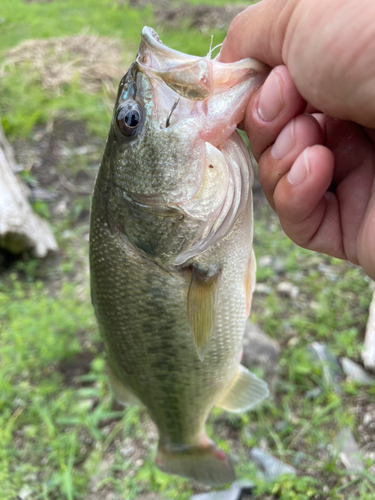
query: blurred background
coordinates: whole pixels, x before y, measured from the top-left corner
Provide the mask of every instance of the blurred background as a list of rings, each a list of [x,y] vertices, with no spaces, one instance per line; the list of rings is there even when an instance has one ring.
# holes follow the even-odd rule
[[[233,17],[249,4],[220,0],[152,0],[0,0],[0,120],[7,140],[0,143],[7,152],[11,172],[35,213],[50,226],[59,248],[40,258],[31,249],[14,254],[11,244],[0,250],[0,500],[101,500],[134,499],[145,500],[190,499],[193,494],[208,492],[209,488],[159,472],[154,463],[157,433],[145,410],[131,407],[124,410],[114,400],[106,384],[104,357],[89,294],[88,243],[90,199],[109,127],[117,85],[137,53],[142,26],[153,26],[165,44],[185,53],[206,56],[213,35],[213,45],[220,44]],[[349,263],[295,247],[284,235],[256,180],[254,188],[255,221],[254,244],[258,262],[257,285],[245,341],[243,363],[268,380],[273,395],[263,404],[247,414],[233,416],[215,409],[208,423],[208,433],[231,457],[239,477],[255,482],[254,499],[375,499],[375,387],[371,373],[363,371],[361,356],[373,286],[361,270]]]

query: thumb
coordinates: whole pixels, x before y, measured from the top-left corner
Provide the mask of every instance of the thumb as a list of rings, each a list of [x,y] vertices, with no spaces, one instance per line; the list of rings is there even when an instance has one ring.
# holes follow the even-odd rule
[[[282,55],[282,48],[288,23],[294,8],[295,0],[264,0],[249,7],[242,12],[234,19],[229,28],[228,33],[218,56],[218,61],[226,63],[232,62],[250,57],[257,59],[267,64],[272,67],[283,64]]]
[[[375,0],[362,0],[360,9],[357,0],[314,0],[262,0],[261,2],[248,8],[237,16],[232,23],[218,58],[219,62],[231,62],[248,57],[258,59],[272,67],[284,64],[288,69],[299,93],[307,102],[327,115],[344,120],[350,120],[367,127],[375,128],[375,67],[373,62],[375,50]]]

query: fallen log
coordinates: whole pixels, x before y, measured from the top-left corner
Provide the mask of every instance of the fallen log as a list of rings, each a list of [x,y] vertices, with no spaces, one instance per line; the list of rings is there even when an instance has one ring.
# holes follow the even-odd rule
[[[3,248],[15,254],[19,254],[27,250],[31,249],[36,257],[43,257],[50,251],[56,251],[58,247],[55,239],[47,222],[34,213],[27,199],[29,192],[27,187],[15,176],[14,172],[16,165],[12,148],[6,138],[0,122],[0,248]]]

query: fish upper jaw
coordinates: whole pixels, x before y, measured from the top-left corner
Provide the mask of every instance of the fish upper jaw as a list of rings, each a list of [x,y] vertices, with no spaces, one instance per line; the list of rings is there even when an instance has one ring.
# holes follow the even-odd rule
[[[141,42],[136,60],[143,71],[156,74],[169,86],[175,89],[179,95],[194,100],[202,100],[208,97],[222,92],[253,76],[266,74],[269,70],[267,66],[256,60],[248,58],[234,63],[222,63],[211,59],[209,52],[206,57],[192,56],[179,52],[164,45],[158,35],[152,28],[144,27],[141,36]]]
[[[257,89],[267,76],[270,68],[262,63],[252,59],[247,59],[227,64],[212,60],[209,55],[202,57],[187,55],[165,46],[152,28],[146,27],[142,30],[141,42],[136,62],[140,70],[150,81],[153,88],[153,119],[160,120],[160,126],[165,125],[170,112],[174,106],[173,112],[168,125],[172,126],[183,120],[189,120],[191,127],[198,131],[202,139],[216,146],[228,138],[243,119],[247,103],[252,93]]]

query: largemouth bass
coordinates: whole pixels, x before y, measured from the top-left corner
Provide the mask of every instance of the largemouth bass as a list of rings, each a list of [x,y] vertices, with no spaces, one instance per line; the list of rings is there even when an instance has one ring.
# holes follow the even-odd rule
[[[235,128],[243,118],[248,99],[266,77],[267,68],[259,62],[248,59],[230,64],[222,64],[210,58],[186,55],[166,47],[152,29],[145,27],[143,31],[138,55],[120,84],[106,147],[93,194],[90,237],[90,258],[92,298],[107,354],[109,378],[115,397],[124,404],[142,404],[146,406],[159,431],[160,440],[156,462],[161,470],[212,485],[226,484],[234,479],[234,471],[224,452],[208,439],[204,431],[205,422],[214,405],[235,412],[248,410],[267,396],[267,385],[240,364],[245,323],[249,313],[255,273],[252,251],[252,194],[253,173],[248,152]]]

